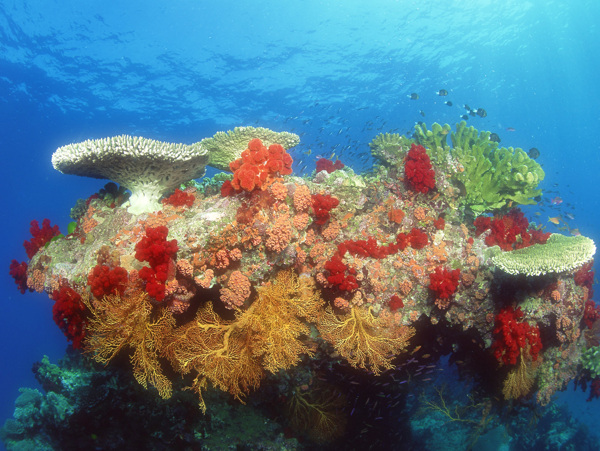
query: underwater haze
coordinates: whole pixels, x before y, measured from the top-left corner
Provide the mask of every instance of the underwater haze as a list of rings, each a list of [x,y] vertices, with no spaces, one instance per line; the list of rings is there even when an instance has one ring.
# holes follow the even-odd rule
[[[590,256],[559,274],[536,279],[529,274],[512,279],[482,257],[489,235],[475,235],[477,216],[514,224],[520,206],[527,230],[600,240],[600,192],[597,183],[600,166],[599,2],[592,0],[511,0],[231,1],[147,1],[3,0],[0,7],[0,143],[2,155],[3,205],[2,286],[0,404],[0,438],[7,449],[121,449],[230,449],[377,449],[598,449],[600,412],[600,357],[580,355],[598,345],[598,311],[590,300],[596,287]],[[214,267],[215,277],[210,287],[193,287],[192,310],[223,293],[226,278],[241,272],[253,284],[245,301],[221,307],[221,320],[234,321],[233,310],[246,310],[277,269],[295,268],[298,274],[314,279],[319,295],[341,319],[372,306],[378,320],[396,315],[396,327],[385,340],[406,340],[359,364],[360,343],[347,354],[319,315],[302,332],[304,351],[297,360],[270,370],[265,355],[259,384],[249,383],[238,392],[190,363],[175,365],[165,350],[158,365],[174,385],[173,405],[158,395],[151,377],[146,391],[133,376],[126,349],[105,367],[93,359],[99,348],[72,349],[74,317],[56,321],[48,271],[46,286],[34,285],[31,266],[21,295],[11,261],[41,264],[59,258],[44,241],[36,257],[28,257],[22,242],[32,239],[29,223],[47,218],[65,234],[76,221],[75,242],[84,246],[83,220],[104,221],[90,212],[73,217],[72,207],[100,203],[107,180],[64,174],[53,168],[52,155],[61,146],[123,134],[166,142],[191,144],[237,127],[259,127],[298,135],[300,143],[288,149],[294,172],[247,190],[243,181],[230,192],[221,191],[223,171],[209,163],[205,178],[185,191],[194,193],[195,205],[221,205],[230,225],[251,221],[240,211],[263,211],[263,254],[253,256],[254,276],[243,261],[261,246],[243,247],[242,263]],[[479,157],[462,161],[451,141],[463,121],[499,148],[523,148],[530,175],[541,168],[546,175],[523,197],[514,193],[489,203],[461,174]],[[296,221],[287,246],[269,244],[283,215],[264,213],[274,201],[252,201],[252,193],[266,192],[271,183],[288,186],[287,208],[293,208],[290,186],[308,185],[312,199],[308,231],[324,244],[320,251],[306,247]],[[520,345],[519,359],[528,359],[529,389],[504,400],[502,384],[511,364],[497,354],[500,333],[491,330],[521,305],[529,341]],[[419,250],[413,230],[426,231],[430,245],[446,244],[444,289],[413,268],[430,250]],[[433,165],[435,186],[417,183],[404,167],[414,143],[423,146]],[[171,201],[160,224],[191,231],[201,215]],[[416,127],[448,124],[444,161]],[[191,367],[207,380],[205,415],[189,389]],[[402,239],[386,241],[392,235],[412,238],[414,258],[392,265]],[[344,211],[355,200],[330,178],[336,173],[362,193],[360,208]],[[136,424],[126,412],[144,415],[149,436],[127,436]],[[324,175],[316,172],[317,160],[340,161],[345,168]],[[57,273],[74,287],[86,291],[85,273]],[[126,215],[127,202],[116,195],[105,215]],[[465,264],[470,246],[480,250],[481,270]],[[331,409],[315,427],[314,398]],[[423,337],[442,323],[447,324],[438,343]],[[106,398],[73,389],[77,385],[100,387]],[[402,292],[396,283],[410,271],[412,291]],[[378,146],[377,136],[392,139],[395,155]],[[546,301],[555,309],[568,304],[564,318],[543,309]],[[303,414],[277,407],[294,401],[304,406]],[[94,239],[112,245],[123,229]],[[178,265],[183,256],[183,235],[171,234],[179,243]],[[452,287],[451,269],[462,273],[459,286]],[[378,239],[375,250],[365,251],[369,235]],[[97,418],[117,418],[122,430]],[[533,335],[543,346],[537,360]],[[164,307],[152,299],[152,316]],[[378,229],[377,211],[389,224]],[[395,289],[405,303],[392,302]],[[299,264],[300,250],[310,257]],[[355,217],[356,235],[349,235]]]

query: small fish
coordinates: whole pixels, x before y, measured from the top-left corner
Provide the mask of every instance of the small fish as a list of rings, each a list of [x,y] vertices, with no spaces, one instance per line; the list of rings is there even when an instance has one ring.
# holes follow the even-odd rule
[[[446,96],[448,95],[448,91],[444,89],[442,89],[437,92],[437,94],[440,96]]]
[[[528,156],[533,159],[537,159],[540,155],[540,151],[537,148],[533,147],[531,148],[530,148],[528,152]]]
[[[565,215],[567,219],[572,220],[576,219],[575,218],[573,214],[571,213],[566,213]]]
[[[422,110],[420,110],[419,113],[421,116],[425,117],[425,112]]]
[[[310,156],[312,152],[312,149],[309,149],[308,151],[304,153],[305,155]]]
[[[448,101],[444,102],[446,105],[451,107],[452,105],[453,107],[453,103],[451,101]]]
[[[558,196],[555,197],[551,199],[551,204],[554,205],[559,205],[563,203],[563,199]]]
[[[573,236],[581,236],[581,234],[579,230],[580,229],[574,228],[576,229],[570,229],[570,234]]]
[[[560,222],[560,216],[555,216],[557,217],[550,217],[549,216],[548,221],[556,225],[558,225]]]
[[[507,126],[506,131],[513,132],[517,131],[516,130],[516,129],[512,127],[508,127]]]
[[[464,107],[464,109],[468,110],[466,111],[471,111],[471,109],[469,105],[465,104]]]
[[[476,113],[479,117],[484,118],[488,115],[487,114],[486,110],[482,108],[478,108],[476,111]]]
[[[408,97],[412,100],[417,100],[419,99],[419,95],[416,93],[411,93]]]
[[[501,141],[501,140],[498,134],[494,133],[491,133],[489,139],[489,140],[493,142],[500,143]]]
[[[541,212],[535,212],[534,214],[537,216],[541,216]]]
[[[466,114],[465,114],[461,116],[461,119],[465,120],[465,121],[469,119],[469,116]]]

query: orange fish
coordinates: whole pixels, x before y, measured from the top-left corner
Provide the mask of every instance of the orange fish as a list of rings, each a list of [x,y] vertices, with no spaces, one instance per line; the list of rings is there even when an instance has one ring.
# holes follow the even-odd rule
[[[550,217],[549,216],[548,221],[556,225],[558,225],[560,222],[560,216],[555,216],[557,217]]]

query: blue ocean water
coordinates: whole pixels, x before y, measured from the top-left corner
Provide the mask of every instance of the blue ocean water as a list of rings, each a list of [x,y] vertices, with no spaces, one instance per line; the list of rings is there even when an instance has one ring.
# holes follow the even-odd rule
[[[597,1],[519,0],[343,1],[172,1],[84,2],[71,0],[3,1],[0,7],[0,145],[3,158],[2,219],[5,241],[1,251],[3,307],[0,319],[0,420],[12,416],[19,386],[37,387],[30,366],[47,354],[54,362],[64,355],[67,341],[52,321],[52,301],[44,294],[20,295],[7,271],[11,259],[26,260],[22,242],[29,237],[30,220],[48,218],[66,231],[72,205],[103,187],[105,181],[64,175],[53,169],[50,159],[55,149],[68,143],[121,134],[138,135],[165,141],[191,143],[237,126],[250,125],[297,133],[302,142],[291,152],[296,173],[310,174],[318,157],[336,156],[356,172],[368,171],[374,163],[367,145],[379,132],[409,133],[417,121],[456,124],[466,112],[464,105],[487,110],[487,117],[469,116],[468,124],[499,134],[503,146],[538,148],[545,173],[543,203],[523,210],[554,233],[558,227],[545,219],[559,215],[569,218],[569,226],[600,243],[597,175],[600,171],[598,54],[600,5]],[[599,421],[600,401],[585,402],[586,394],[571,391],[555,400],[560,405],[567,403],[573,416],[592,427]]]

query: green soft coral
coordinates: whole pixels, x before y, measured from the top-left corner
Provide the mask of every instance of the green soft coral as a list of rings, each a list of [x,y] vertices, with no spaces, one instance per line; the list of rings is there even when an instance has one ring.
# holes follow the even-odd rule
[[[541,190],[536,188],[545,176],[544,171],[538,163],[533,160],[520,148],[499,148],[496,142],[489,140],[491,132],[480,132],[473,127],[467,127],[464,121],[457,125],[457,130],[450,135],[453,145],[452,153],[465,170],[455,174],[454,179],[464,186],[466,204],[474,213],[478,214],[508,206],[514,203],[524,205],[536,203],[534,198],[541,194]]]
[[[596,346],[586,350],[581,356],[581,360],[583,368],[589,370],[591,374],[591,376],[595,378],[600,376],[600,346]]]
[[[449,146],[446,141],[447,137],[451,130],[451,126],[447,124],[441,125],[437,123],[432,124],[430,131],[424,123],[419,123],[415,125],[415,138],[418,144],[423,145],[428,151],[429,156],[439,165],[446,164],[449,151]]]
[[[406,137],[396,133],[381,133],[374,138],[369,144],[372,155],[385,165],[392,166],[398,165],[402,162],[404,157],[414,141]]]

